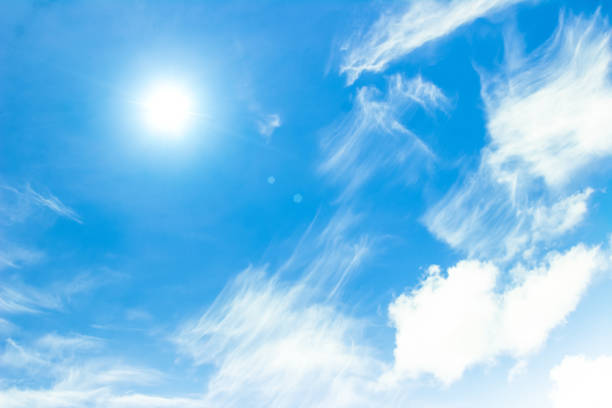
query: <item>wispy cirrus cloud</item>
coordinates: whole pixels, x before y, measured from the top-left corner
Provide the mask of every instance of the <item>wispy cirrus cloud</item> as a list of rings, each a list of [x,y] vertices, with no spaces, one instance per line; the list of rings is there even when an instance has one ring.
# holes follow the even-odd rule
[[[449,35],[461,26],[468,24],[479,18],[484,17],[525,0],[427,0],[423,1],[406,1],[404,5],[388,11],[382,15],[374,25],[363,35],[356,36],[345,46],[346,54],[340,68],[340,73],[346,73],[348,84],[352,84],[364,71],[381,72],[393,61],[402,57],[427,43]]]
[[[332,304],[312,300],[311,289],[303,284],[287,285],[274,278],[267,277],[262,270],[245,270],[197,323],[183,327],[175,338],[179,347],[193,357],[196,364],[213,363],[217,368],[210,381],[205,399],[210,405],[263,407],[268,406],[289,407],[299,405],[348,407],[365,396],[365,388],[373,386],[374,374],[381,371],[381,364],[372,357],[372,351],[361,345],[360,324],[337,310]]]
[[[423,220],[434,235],[471,256],[511,257],[523,250],[532,249],[538,242],[554,239],[575,228],[586,217],[588,200],[594,190],[583,185],[582,174],[594,170],[597,161],[612,154],[612,134],[607,124],[607,113],[612,105],[612,83],[610,79],[610,65],[612,61],[611,34],[610,25],[598,13],[591,18],[577,17],[561,18],[559,27],[551,39],[528,56],[514,56],[499,75],[482,74],[482,90],[487,116],[487,127],[490,143],[483,149],[479,168],[427,212]],[[569,188],[580,188],[568,193]]]
[[[180,351],[190,357],[197,364],[212,364],[216,367],[204,399],[209,405],[265,407],[322,406],[350,407],[361,404],[373,404],[377,377],[386,367],[363,342],[363,324],[340,311],[336,302],[339,284],[346,278],[346,273],[358,267],[363,258],[364,240],[351,241],[346,235],[350,214],[337,215],[317,236],[307,233],[291,258],[279,269],[279,273],[271,274],[264,268],[248,268],[226,287],[213,304],[199,319],[185,324],[173,337]],[[302,277],[292,283],[284,278],[290,271]],[[310,258],[312,250],[316,256]]]
[[[46,256],[44,252],[36,249],[30,249],[14,243],[11,234],[11,227],[29,225],[32,221],[31,219],[39,209],[48,210],[59,216],[66,217],[78,223],[82,222],[77,213],[51,194],[45,195],[40,194],[28,184],[21,190],[7,185],[0,185],[0,255],[0,270],[6,268],[18,269],[23,266],[35,263]],[[71,280],[58,282],[48,288],[37,288],[24,283],[18,275],[10,277],[5,275],[0,283],[0,313],[16,314],[21,313],[39,313],[43,311],[60,310],[65,304],[71,295],[85,291],[97,283],[95,279],[86,274],[79,274]]]
[[[4,349],[0,355],[0,366],[5,373],[14,373],[14,379],[6,378],[0,393],[0,406],[17,408],[34,407],[55,408],[87,406],[94,407],[143,407],[147,402],[149,407],[190,406],[189,399],[148,396],[132,392],[127,394],[122,390],[126,388],[132,390],[136,387],[145,387],[159,383],[164,376],[156,370],[128,365],[108,358],[91,356],[91,350],[102,348],[103,340],[94,337],[78,335],[64,336],[53,333],[44,336],[27,347],[11,339],[6,340]],[[23,387],[23,379],[33,376],[50,383],[50,387]]]
[[[0,286],[0,312],[9,313],[37,313],[43,310],[55,310],[61,308],[62,304],[61,298],[55,294],[48,293],[26,285],[18,283],[11,284],[3,282]]]
[[[71,208],[66,205],[55,196],[51,194],[45,196],[37,192],[29,185],[27,185],[24,194],[31,199],[33,203],[46,208],[63,217],[68,218],[78,223],[82,223],[80,216]]]
[[[15,328],[14,324],[7,320],[2,318],[0,318],[0,335],[6,335],[10,333],[15,330]]]
[[[485,167],[481,167],[478,172],[470,175],[460,184],[456,186],[441,200],[429,209],[424,217],[424,222],[433,234],[453,247],[462,251],[470,257],[509,259],[525,250],[534,249],[541,243],[548,243],[575,229],[584,220],[588,213],[588,203],[595,190],[588,187],[573,194],[553,193],[540,194],[536,197],[531,197],[523,190],[525,186],[518,186],[512,191],[505,185],[492,180]]]
[[[4,248],[0,249],[0,269],[7,268],[18,268],[24,265],[32,264],[37,262],[45,256],[42,251],[23,248],[21,247],[5,241],[3,243]]]
[[[608,125],[610,108],[612,104],[612,81],[610,77],[612,66],[611,30],[609,24],[598,12],[591,18],[561,15],[558,29],[551,39],[531,54],[507,65],[501,74],[493,75],[482,74],[484,97],[488,119],[487,128],[491,141],[484,159],[498,181],[512,183],[517,177],[540,178],[550,187],[561,187],[574,179],[578,173],[593,167],[598,161],[612,154],[612,131]]]
[[[14,242],[7,230],[12,226],[26,223],[35,214],[37,209],[49,210],[58,216],[65,217],[79,223],[83,223],[80,216],[72,209],[63,203],[52,194],[43,195],[35,191],[28,183],[22,190],[5,184],[0,186],[0,269],[7,268],[18,268],[22,266],[35,263],[44,257],[43,251],[24,247]]]
[[[52,194],[43,195],[32,188],[30,184],[26,184],[24,188],[20,189],[7,185],[0,185],[0,212],[3,216],[2,224],[10,224],[24,221],[32,212],[34,207],[40,207],[49,210],[58,215],[72,220],[78,223],[82,223],[80,216],[71,208],[65,204],[58,198]]]
[[[68,336],[60,335],[56,333],[47,333],[36,341],[37,347],[54,352],[61,352],[65,350],[73,351],[76,350],[86,350],[95,349],[101,347],[103,340],[99,338],[77,334]]]
[[[401,75],[394,75],[388,79],[388,87],[384,94],[374,87],[363,87],[358,90],[352,111],[339,123],[326,131],[321,142],[324,158],[319,170],[336,182],[341,182],[344,186],[343,197],[350,196],[378,172],[385,170],[392,170],[400,173],[399,177],[408,180],[414,179],[414,173],[419,173],[421,167],[435,156],[428,146],[415,134],[401,123],[402,117],[407,111],[419,108],[429,112],[437,110],[445,110],[449,104],[448,99],[438,87],[419,76],[409,79]]]
[[[31,371],[45,370],[47,375],[56,375],[57,373],[49,372],[61,369],[61,365],[55,364],[64,361],[83,351],[90,351],[102,347],[103,343],[102,339],[95,337],[80,335],[63,336],[56,333],[49,333],[37,339],[30,347],[25,347],[19,344],[11,338],[7,338],[3,351],[0,355],[0,365],[5,367],[19,368]]]
[[[0,314],[34,314],[49,311],[60,311],[67,305],[74,296],[90,291],[93,288],[105,284],[111,279],[115,279],[117,275],[114,277],[95,278],[87,274],[78,274],[71,279],[59,281],[44,287],[35,287],[24,283],[20,280],[15,278],[11,279],[5,278],[3,282],[0,282]]]
[[[52,408],[81,407],[85,406],[95,408],[173,408],[177,407],[192,408],[208,408],[200,399],[194,398],[167,397],[135,393],[124,393],[116,391],[107,385],[102,385],[98,387],[87,389],[75,389],[56,387],[49,389],[30,389],[26,390],[14,388],[0,391],[0,403],[7,408],[22,408],[37,407]],[[144,373],[131,371],[132,380],[138,379],[138,375]]]

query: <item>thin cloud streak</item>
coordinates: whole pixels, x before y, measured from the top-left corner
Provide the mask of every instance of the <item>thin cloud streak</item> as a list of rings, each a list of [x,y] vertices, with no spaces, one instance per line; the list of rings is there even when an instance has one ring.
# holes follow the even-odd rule
[[[407,1],[405,6],[398,10],[392,10],[382,15],[376,23],[369,29],[365,35],[358,36],[345,46],[346,54],[339,71],[347,75],[347,84],[352,84],[364,71],[381,72],[392,62],[410,53],[423,45],[449,35],[462,26],[470,23],[479,18],[483,17],[526,0],[453,0],[449,1],[431,0],[424,1]]]
[[[39,313],[44,310],[57,310],[62,307],[62,303],[59,297],[23,284],[19,285],[0,284],[0,312],[13,314],[24,313]]]
[[[379,172],[392,170],[397,171],[406,182],[412,181],[425,165],[436,157],[420,138],[401,123],[402,116],[411,110],[419,108],[429,112],[440,110],[444,111],[449,105],[448,99],[441,90],[432,83],[419,76],[410,79],[398,74],[389,78],[386,93],[382,96],[380,91],[372,86],[358,89],[353,109],[341,122],[324,133],[321,144],[324,158],[319,170],[332,181],[343,185],[341,200],[351,197],[356,191]]]
[[[74,210],[67,206],[63,203],[56,197],[51,194],[45,197],[39,193],[32,189],[31,185],[27,185],[25,190],[25,194],[36,204],[40,206],[45,207],[59,215],[65,217],[74,221],[82,225],[82,220]]]

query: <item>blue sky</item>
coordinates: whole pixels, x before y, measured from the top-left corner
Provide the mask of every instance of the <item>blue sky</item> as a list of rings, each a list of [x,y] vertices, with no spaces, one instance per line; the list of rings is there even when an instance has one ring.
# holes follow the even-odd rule
[[[502,0],[414,0],[387,2],[38,1],[4,2],[0,11],[0,407],[491,407],[611,407],[612,357],[612,261],[609,190],[612,149],[612,46],[611,7],[604,1]]]

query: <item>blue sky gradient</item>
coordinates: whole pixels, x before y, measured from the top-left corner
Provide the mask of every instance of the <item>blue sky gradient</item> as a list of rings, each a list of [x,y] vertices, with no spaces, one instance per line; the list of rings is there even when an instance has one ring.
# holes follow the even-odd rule
[[[504,0],[410,0],[398,2],[338,1],[287,2],[209,1],[13,1],[0,7],[0,407],[507,407],[612,407],[611,201],[609,194],[612,147],[612,47],[611,6],[604,1]],[[147,92],[164,82],[180,84],[194,101],[184,130],[170,134],[148,127],[143,112]]]

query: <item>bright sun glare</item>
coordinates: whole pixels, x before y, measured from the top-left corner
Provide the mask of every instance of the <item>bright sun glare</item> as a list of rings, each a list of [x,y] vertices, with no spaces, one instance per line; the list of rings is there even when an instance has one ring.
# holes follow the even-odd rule
[[[152,87],[146,95],[142,103],[143,109],[144,119],[148,127],[153,131],[162,133],[175,135],[184,131],[194,115],[194,103],[192,97],[188,91],[180,85],[171,83],[162,83]]]

